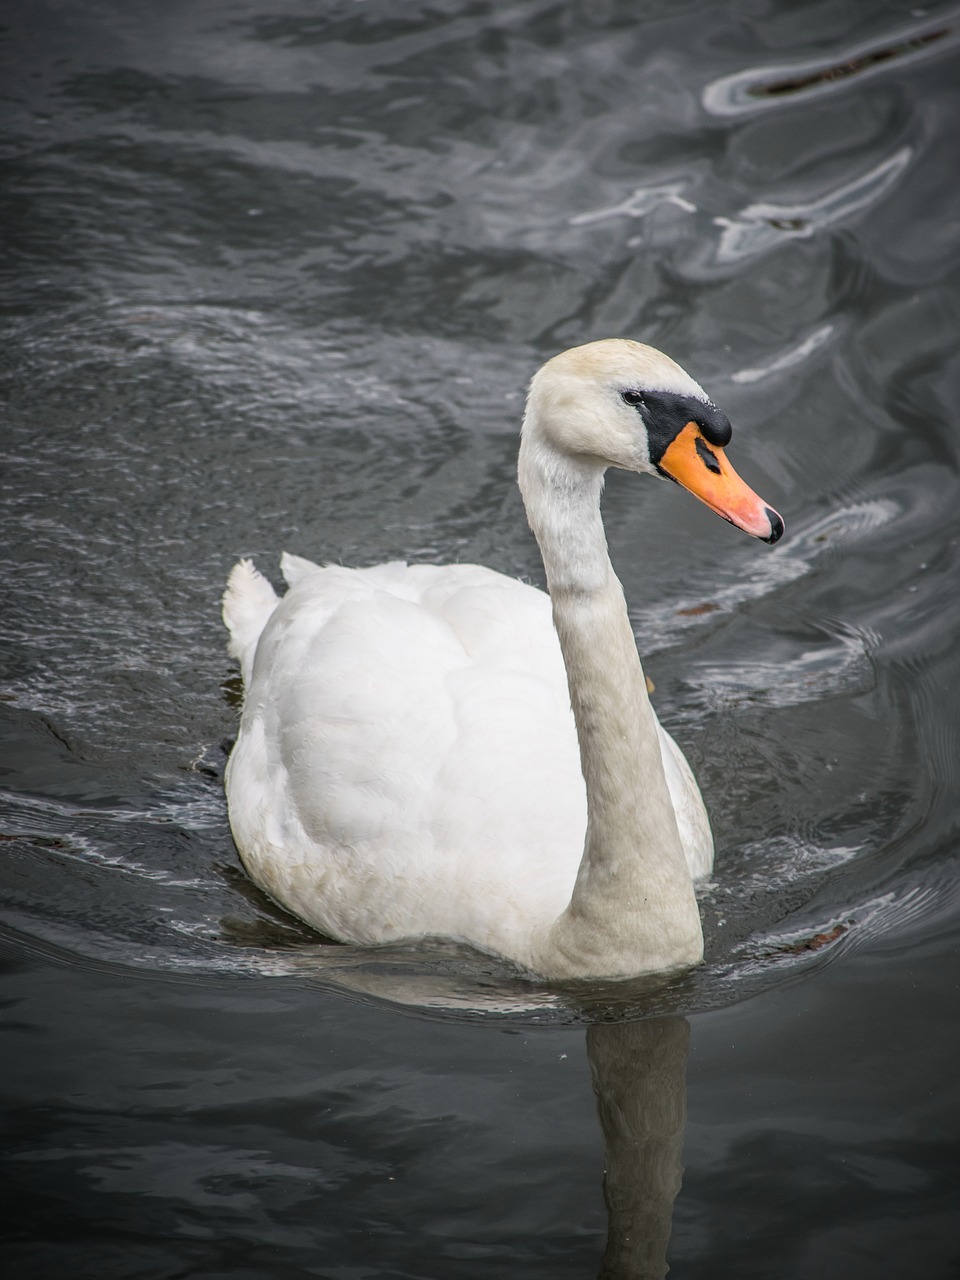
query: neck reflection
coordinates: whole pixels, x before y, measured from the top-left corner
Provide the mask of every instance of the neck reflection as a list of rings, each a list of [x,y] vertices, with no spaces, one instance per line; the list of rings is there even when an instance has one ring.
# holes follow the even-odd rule
[[[672,1017],[629,1022],[590,1025],[587,1032],[586,1043],[606,1151],[604,1196],[608,1212],[608,1236],[598,1280],[662,1280],[668,1269],[666,1256],[671,1230],[673,1206],[682,1181],[681,1158],[686,1117],[685,1075],[690,1026],[684,1018]]]

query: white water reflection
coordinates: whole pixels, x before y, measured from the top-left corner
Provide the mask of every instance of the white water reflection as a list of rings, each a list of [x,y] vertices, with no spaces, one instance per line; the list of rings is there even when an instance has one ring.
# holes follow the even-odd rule
[[[739,707],[782,707],[796,705],[846,693],[863,692],[874,686],[876,680],[872,655],[880,645],[880,638],[868,629],[861,630],[835,623],[829,638],[780,662],[773,673],[769,661],[764,660],[704,665],[688,670],[687,680],[695,703],[730,712]]]
[[[672,204],[686,212],[692,213],[697,211],[697,206],[683,196],[683,192],[689,185],[688,181],[638,188],[622,201],[614,204],[574,215],[568,219],[569,224],[574,226],[587,225],[619,217],[642,218],[663,204]]]
[[[836,326],[832,323],[827,323],[818,327],[797,344],[780,353],[766,364],[739,370],[731,374],[731,380],[736,383],[751,384],[800,364],[826,343],[834,334]]]
[[[727,264],[763,253],[781,244],[785,238],[808,238],[820,229],[842,220],[883,198],[895,184],[912,159],[914,149],[905,145],[879,164],[857,177],[834,188],[815,200],[786,204],[763,201],[750,204],[735,218],[716,217],[713,222],[722,229],[715,255],[716,262]]]
[[[821,556],[839,543],[865,537],[893,521],[901,514],[901,507],[891,498],[878,498],[839,506],[802,528],[791,527],[791,539],[751,564],[749,573],[718,587],[705,568],[702,578],[694,565],[685,582],[686,592],[675,596],[668,602],[629,611],[636,633],[642,636],[646,653],[676,643],[683,633],[722,612],[732,613],[747,603],[765,596],[801,578],[812,570]]]
[[[956,46],[960,38],[960,10],[953,9],[880,37],[859,41],[815,58],[751,68],[715,79],[704,88],[701,99],[704,109],[715,116],[733,116],[791,105],[799,99],[803,100],[844,89],[854,77],[858,81],[939,55]],[[916,11],[914,16],[923,17],[923,11]]]

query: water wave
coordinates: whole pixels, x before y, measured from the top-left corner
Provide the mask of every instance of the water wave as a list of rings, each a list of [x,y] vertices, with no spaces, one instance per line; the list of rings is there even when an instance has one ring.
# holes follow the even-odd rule
[[[815,58],[752,68],[714,79],[704,88],[701,99],[705,110],[716,116],[734,116],[780,107],[846,89],[850,83],[911,65],[951,50],[960,42],[960,10],[953,9],[882,36],[858,41]]]

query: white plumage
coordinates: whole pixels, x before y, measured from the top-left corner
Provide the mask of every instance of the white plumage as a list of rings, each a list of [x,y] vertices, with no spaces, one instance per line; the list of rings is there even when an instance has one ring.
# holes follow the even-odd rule
[[[566,668],[548,594],[482,567],[387,564],[359,571],[283,556],[287,593],[280,599],[248,560],[234,566],[224,599],[224,616],[246,685],[243,718],[226,779],[232,829],[247,871],[272,897],[329,936],[365,945],[434,935],[459,939],[552,976],[623,975],[697,961],[703,948],[690,878],[709,872],[714,851],[704,806],[688,765],[651,711],[618,582],[609,567],[597,509],[604,465],[624,461],[608,448],[601,460],[576,450],[551,424],[558,419],[567,435],[575,428],[578,404],[610,418],[613,427],[642,436],[638,470],[655,471],[643,418],[620,394],[637,386],[706,401],[703,391],[664,356],[633,343],[612,340],[558,356],[534,379],[524,427],[520,474],[530,519],[540,542],[566,651]],[[571,695],[581,721],[580,744],[596,765],[590,836],[586,842],[588,803]],[[630,817],[641,804],[619,805],[622,790],[641,802],[652,791],[652,817]],[[670,798],[657,810],[656,797],[665,782]],[[585,634],[601,637],[580,656]],[[635,720],[646,740],[630,744]],[[626,713],[627,731],[611,723]]]

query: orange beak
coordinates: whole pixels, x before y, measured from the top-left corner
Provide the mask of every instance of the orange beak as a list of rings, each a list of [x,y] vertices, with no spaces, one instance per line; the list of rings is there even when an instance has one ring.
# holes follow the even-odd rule
[[[659,465],[660,469],[725,519],[748,533],[769,543],[777,542],[785,529],[780,515],[767,505],[738,475],[725,456],[723,449],[708,443],[697,424],[692,421],[686,424],[663,453]]]

